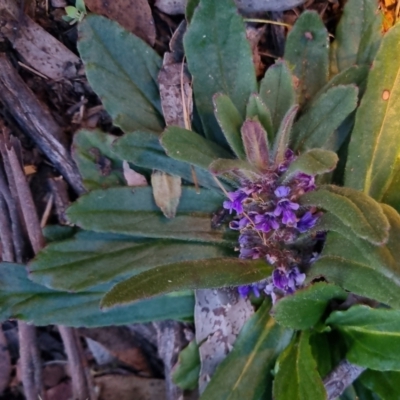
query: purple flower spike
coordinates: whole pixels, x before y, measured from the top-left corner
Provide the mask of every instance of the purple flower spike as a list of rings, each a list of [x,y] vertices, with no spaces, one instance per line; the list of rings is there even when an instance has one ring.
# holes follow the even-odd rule
[[[236,213],[241,214],[243,211],[242,201],[247,198],[247,194],[240,190],[237,190],[239,191],[227,193],[229,194],[229,200],[224,201],[223,206],[223,207],[228,210],[231,215],[232,211],[236,211]]]
[[[314,227],[319,217],[319,214],[314,214],[314,215],[309,211],[308,211],[301,217],[297,224],[297,229],[302,233],[303,233],[310,229]]]
[[[273,213],[266,213],[263,215],[256,215],[255,218],[256,228],[266,233],[273,229],[275,230],[279,228],[279,223],[277,222],[275,217]]]

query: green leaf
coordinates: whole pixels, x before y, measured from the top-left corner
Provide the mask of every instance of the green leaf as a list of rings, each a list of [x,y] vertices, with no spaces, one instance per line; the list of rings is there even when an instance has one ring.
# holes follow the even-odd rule
[[[226,146],[226,141],[219,127],[213,112],[212,96],[216,93],[223,93],[230,98],[242,117],[244,117],[246,104],[251,93],[257,92],[257,85],[251,49],[246,37],[244,24],[232,0],[201,0],[194,13],[187,32],[184,38],[184,44],[189,70],[193,77],[193,86],[196,105],[202,121],[207,138],[214,140],[221,145]]]
[[[156,131],[161,131],[164,125],[163,121],[157,81],[157,76],[162,64],[161,59],[153,49],[140,39],[125,30],[118,24],[104,17],[92,14],[87,16],[79,26],[79,34],[78,49],[85,66],[85,71],[91,86],[101,99],[104,106],[113,119],[113,123],[126,132],[138,129],[146,129]]]
[[[246,158],[248,162],[261,171],[267,170],[269,166],[269,147],[267,133],[264,129],[260,122],[256,120],[247,119],[244,123],[241,130],[242,134],[243,142],[246,154]]]
[[[171,265],[178,262],[228,256],[233,255],[229,249],[213,245],[169,240],[139,239],[126,236],[88,232],[80,232],[74,238],[60,242],[52,243],[43,249],[33,261],[29,264],[30,276],[32,280],[45,286],[57,289],[71,291],[80,291],[103,283],[120,281],[144,271],[164,265]]]
[[[38,325],[60,324],[70,326],[84,326],[89,327],[119,325],[125,325],[131,323],[140,323],[171,318],[185,320],[193,318],[194,298],[193,294],[189,292],[173,294],[139,302],[133,305],[117,308],[107,311],[101,311],[99,307],[100,299],[108,288],[109,284],[96,287],[88,291],[77,293],[70,293],[51,290],[29,280],[24,266],[15,264],[0,263],[0,319],[17,318]]]
[[[318,282],[308,287],[299,290],[293,295],[282,298],[275,304],[272,310],[273,316],[280,325],[297,330],[302,330],[311,328],[316,325],[324,314],[331,300],[335,299],[344,301],[347,296],[346,292],[338,286],[322,282]]]
[[[295,118],[299,107],[295,105],[291,107],[282,120],[277,134],[275,140],[273,147],[272,153],[272,157],[276,165],[278,165],[284,161],[286,151],[289,145],[290,136],[293,124]]]
[[[318,175],[330,172],[335,168],[338,161],[338,156],[334,152],[326,150],[320,149],[314,149],[306,151],[296,158],[296,160],[291,163],[288,169],[282,177],[283,182],[289,180],[298,173],[301,172],[311,175]]]
[[[269,67],[260,83],[260,97],[266,105],[270,112],[273,127],[272,134],[267,130],[272,143],[273,139],[278,131],[282,120],[291,107],[295,105],[296,101],[296,96],[291,73],[285,61],[283,60],[278,60],[275,64]]]
[[[382,244],[387,242],[389,234],[389,223],[379,204],[371,198],[363,193],[350,188],[346,188],[330,185],[326,185],[315,191],[309,192],[303,195],[300,200],[300,205],[315,206],[326,210],[337,216],[345,226],[350,227],[356,235],[374,244]]]
[[[42,229],[42,233],[45,239],[46,243],[47,243],[64,240],[72,237],[76,234],[78,230],[76,227],[64,225],[47,225]]]
[[[333,329],[339,330],[346,340],[348,345],[348,350],[346,357],[350,362],[360,366],[376,370],[387,371],[391,370],[400,371],[400,360],[398,356],[400,349],[400,310],[382,309],[373,309],[367,306],[361,305],[356,305],[345,311],[337,311],[332,313],[326,321]]]
[[[158,134],[147,132],[136,131],[136,132],[126,134],[119,139],[114,144],[114,152],[121,158],[143,168],[147,168],[151,170],[156,169],[163,171],[172,175],[176,175],[180,176],[187,181],[194,183],[193,170],[198,182],[201,186],[209,188],[219,188],[216,184],[210,173],[206,170],[195,167],[191,167],[188,163],[175,160],[167,156],[159,141],[160,137]]]
[[[381,47],[370,71],[366,91],[356,115],[356,119],[349,148],[345,184],[349,186],[363,191],[379,201],[383,198],[397,172],[394,168],[400,153],[400,121],[397,115],[400,104],[400,26],[396,24],[384,37]]]
[[[331,352],[332,354],[332,342],[329,337],[327,333],[316,333],[311,335],[310,340],[310,344],[312,351],[314,359],[316,360],[318,371],[321,377],[325,377],[334,367]]]
[[[219,366],[210,382],[201,397],[202,400],[222,400],[235,399],[260,400],[268,389],[271,378],[271,370],[279,353],[286,347],[292,336],[292,331],[285,329],[276,323],[269,315],[270,302],[265,301],[258,310],[247,322],[242,329],[236,341],[233,349]]]
[[[202,289],[226,287],[252,283],[263,279],[270,275],[272,271],[272,267],[267,264],[264,260],[244,260],[236,258],[217,258],[204,260],[184,261],[165,267],[155,268],[132,277],[116,285],[106,294],[102,300],[102,307],[111,307],[120,304],[136,301],[144,298],[148,298],[165,293],[187,289]]]
[[[367,370],[361,375],[360,379],[361,383],[373,392],[380,396],[381,400],[392,400],[399,399],[400,393],[400,372],[396,371],[387,371],[383,372],[379,371]]]
[[[229,97],[223,94],[216,94],[213,98],[215,116],[230,147],[239,159],[245,159],[245,154],[241,137],[240,129],[243,123],[243,118]]]
[[[346,290],[355,294],[373,299],[396,308],[400,308],[400,285],[398,281],[393,279],[393,273],[389,268],[389,273],[383,274],[372,266],[367,253],[359,250],[353,242],[335,232],[329,232],[321,255],[311,267],[307,274],[307,280],[311,281],[322,276],[329,282],[334,283]]]
[[[249,99],[246,110],[246,119],[253,119],[257,118],[267,133],[269,143],[273,143],[275,135],[275,131],[272,124],[272,119],[271,114],[269,110],[261,98],[258,94],[252,94]],[[279,125],[277,129],[278,131]]]
[[[153,193],[154,199],[158,207],[162,210],[165,217],[174,219],[181,195],[181,179],[179,176],[166,174],[165,172],[154,170],[151,176],[151,184],[153,189]]]
[[[199,347],[196,340],[192,340],[187,347],[182,350],[179,354],[178,362],[172,373],[172,379],[175,384],[179,387],[184,390],[194,390],[198,386],[198,382],[200,370],[200,364]]]
[[[297,101],[301,106],[308,101],[326,84],[328,77],[329,55],[329,46],[328,33],[319,15],[313,11],[306,11],[301,14],[287,38],[284,57],[297,81],[296,87],[297,97]]]
[[[238,175],[240,177],[246,176],[250,177],[259,176],[259,171],[248,162],[236,159],[219,159],[211,163],[209,168],[210,172],[216,175],[222,175],[231,172]]]
[[[349,0],[345,5],[342,16],[336,30],[336,57],[339,70],[341,71],[355,64],[361,64],[363,63],[370,64],[373,60],[380,43],[382,21],[378,12],[378,4],[376,0]]]
[[[357,106],[358,94],[358,89],[351,84],[346,86],[337,86],[333,87],[319,97],[319,98],[307,112],[301,116],[299,120],[294,124],[291,136],[292,142],[292,149],[302,151],[314,148],[323,148],[328,150],[337,151],[337,148],[331,148],[331,138],[335,131],[345,119]]]
[[[92,131],[86,130],[80,130],[74,136],[72,148],[73,157],[77,165],[83,181],[85,188],[89,190],[125,185],[122,169],[122,161],[117,155],[113,153],[112,144],[118,137],[96,130]]]
[[[174,219],[168,220],[155,204],[151,187],[143,187],[139,188],[114,188],[102,191],[93,191],[82,197],[68,209],[67,214],[70,221],[85,229],[98,232],[106,232],[157,238],[169,238],[219,243],[223,242],[232,243],[235,237],[230,230],[216,230],[211,228],[211,214],[221,207],[223,200],[222,194],[205,189],[201,189],[199,194],[193,187],[183,187],[178,213]]]
[[[169,126],[164,132],[161,138],[161,143],[166,151],[167,155],[175,159],[195,165],[207,170],[211,162],[219,158],[230,158],[231,154],[226,150],[215,143],[194,132],[175,126]]]
[[[274,399],[279,400],[324,400],[328,398],[322,381],[317,370],[317,365],[311,351],[311,347],[309,343],[310,335],[309,331],[303,331],[297,335],[286,349],[282,352],[277,361],[275,369],[276,373],[273,390]]]

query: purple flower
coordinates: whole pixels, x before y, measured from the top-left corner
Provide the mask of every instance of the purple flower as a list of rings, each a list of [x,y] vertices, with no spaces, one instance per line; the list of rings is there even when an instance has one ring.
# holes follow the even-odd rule
[[[257,283],[252,284],[239,286],[237,289],[241,297],[247,297],[251,292],[252,291],[253,293],[257,298],[260,297],[260,291]]]
[[[255,218],[256,228],[266,233],[273,229],[275,230],[279,228],[279,223],[277,222],[275,217],[273,213],[268,212],[262,215],[259,214],[255,216]]]
[[[301,286],[305,279],[305,274],[300,272],[299,267],[292,267],[288,273],[282,269],[278,268],[274,270],[272,277],[272,281],[275,287],[283,292],[288,294],[292,293],[300,286]]]
[[[290,192],[290,188],[286,186],[279,186],[274,192],[277,197],[279,198],[283,198],[288,196]]]
[[[236,190],[238,191],[228,193],[229,195],[229,200],[224,201],[223,206],[225,209],[229,210],[230,215],[234,209],[237,213],[240,214],[244,211],[243,210],[242,201],[247,198],[247,194],[240,190]]]
[[[316,186],[315,185],[315,177],[304,173],[300,173],[296,175],[296,181],[297,179],[296,185],[297,187],[303,189],[305,193],[306,192],[313,190],[315,190]]]
[[[319,214],[313,214],[309,211],[308,211],[301,217],[297,224],[297,229],[302,233],[303,233],[310,229],[314,227],[319,217]]]
[[[230,229],[235,230],[240,230],[246,227],[249,223],[249,221],[247,217],[243,217],[238,220],[235,220],[231,221],[229,225]]]
[[[273,271],[272,278],[273,283],[275,287],[285,292],[288,286],[288,279],[285,271],[278,268]]]
[[[288,226],[296,226],[297,220],[296,214],[292,211],[299,209],[299,204],[292,202],[285,198],[278,202],[276,207],[274,211],[274,216],[278,216],[282,215],[282,223]]]
[[[302,274],[298,268],[299,267],[293,267],[289,272],[287,276],[288,278],[288,284],[289,290],[293,293],[295,289],[302,285],[305,279],[306,276],[303,272]]]

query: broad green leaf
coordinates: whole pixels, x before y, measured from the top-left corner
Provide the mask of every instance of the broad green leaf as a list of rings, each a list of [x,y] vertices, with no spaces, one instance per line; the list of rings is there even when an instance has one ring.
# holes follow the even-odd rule
[[[51,290],[28,279],[26,269],[23,265],[0,263],[0,319],[16,318],[38,325],[60,324],[70,326],[83,326],[90,327],[116,325],[123,325],[131,323],[140,323],[165,319],[193,319],[194,298],[193,294],[189,292],[173,294],[139,302],[133,305],[122,307],[107,311],[101,311],[99,307],[100,300],[110,285],[102,285],[85,292],[75,293],[70,293]]]
[[[71,238],[72,237],[76,234],[78,230],[76,227],[64,225],[47,225],[42,229],[42,233],[44,237],[47,244],[51,242],[59,241]]]
[[[258,169],[262,171],[268,169],[270,163],[269,160],[269,149],[267,133],[264,129],[260,122],[256,120],[247,119],[244,123],[241,130],[243,142],[246,154],[246,158],[248,162]]]
[[[326,324],[341,332],[348,344],[348,349],[346,357],[350,362],[360,366],[376,370],[387,371],[391,370],[400,371],[400,359],[398,355],[400,351],[400,310],[386,309],[373,309],[367,306],[361,305],[356,305],[345,311],[337,311],[332,313],[327,320]]]
[[[296,96],[291,73],[285,61],[283,60],[278,60],[275,64],[269,67],[260,83],[260,88],[259,92],[261,98],[269,110],[271,115],[273,130],[272,134],[267,130],[272,143],[273,139],[278,131],[281,123],[285,115],[296,102]]]
[[[279,353],[288,345],[293,333],[277,324],[269,315],[270,302],[265,301],[258,310],[248,321],[242,329],[234,345],[233,349],[217,369],[217,370],[200,399],[205,400],[259,400],[263,399],[270,383],[271,378],[271,370]]]
[[[355,400],[382,400],[365,386],[361,383],[360,379],[357,379],[354,383],[353,381],[353,386],[355,390],[357,395],[357,399]]]
[[[200,370],[200,364],[199,347],[196,340],[192,340],[187,347],[182,350],[179,354],[178,362],[174,369],[172,373],[172,377],[173,381],[176,385],[182,389],[187,390],[194,390],[198,386],[198,382]]]
[[[303,205],[320,207],[330,212],[340,219],[343,224],[351,228],[356,235],[374,244],[384,244],[388,239],[389,223],[379,204],[367,195],[350,188],[346,188],[330,185],[326,185],[315,191],[309,192],[301,197],[300,202]]]
[[[170,175],[162,171],[154,170],[151,176],[151,183],[153,191],[154,200],[158,207],[162,210],[164,215],[168,218],[174,218],[175,216],[181,195],[181,177],[174,175]]]
[[[85,188],[89,190],[125,185],[122,169],[122,161],[117,155],[113,153],[112,144],[118,137],[96,130],[92,131],[86,130],[80,130],[74,136],[72,151],[73,157],[77,165],[84,184]]]
[[[223,200],[223,195],[206,189],[201,189],[199,194],[193,187],[183,187],[178,213],[174,219],[168,220],[155,204],[151,187],[142,187],[140,188],[114,188],[102,191],[93,191],[82,197],[68,209],[67,214],[70,221],[87,230],[157,238],[173,238],[178,239],[211,242],[223,242],[227,240],[230,244],[235,237],[231,231],[221,229],[217,230],[211,228],[211,214],[221,207]]]
[[[213,97],[215,116],[221,128],[227,142],[232,150],[239,159],[245,159],[245,154],[241,137],[240,129],[243,123],[243,118],[229,97],[223,94],[218,94]]]
[[[202,186],[210,188],[219,188],[208,171],[197,167],[192,167],[185,162],[179,161],[167,156],[159,141],[160,137],[158,134],[147,132],[136,131],[136,132],[126,134],[119,139],[114,144],[114,152],[121,158],[143,168],[153,169],[157,169],[173,175],[177,175],[190,182],[194,183],[194,178],[193,173],[194,171],[198,183]]]
[[[207,170],[212,161],[219,158],[231,158],[231,154],[226,150],[215,143],[194,132],[175,126],[169,126],[164,132],[161,137],[161,143],[166,151],[167,155],[177,160],[189,163]]]
[[[226,146],[226,141],[214,115],[212,99],[215,93],[223,93],[230,98],[242,117],[244,117],[246,104],[251,93],[257,92],[257,84],[250,45],[247,40],[243,20],[239,15],[233,0],[201,0],[199,5],[195,10],[184,39],[184,44],[189,70],[193,77],[193,86],[196,105],[202,121],[207,138],[214,140],[221,145]]]
[[[382,203],[388,204],[397,210],[397,212],[400,212],[400,189],[399,191],[400,185],[400,159],[397,159],[393,167],[393,177],[382,199]]]
[[[383,274],[372,266],[369,259],[369,255],[360,251],[352,241],[334,232],[329,232],[321,255],[311,267],[307,274],[308,280],[310,281],[316,278],[324,277],[329,282],[334,283],[346,290],[355,294],[373,299],[396,308],[400,308],[400,284],[394,280],[389,274]]]
[[[336,75],[331,79],[328,82],[315,96],[311,101],[311,103],[306,107],[307,109],[315,104],[319,101],[319,97],[326,93],[330,89],[334,87],[340,86],[355,85],[359,88],[359,96],[360,98],[365,89],[367,79],[369,71],[369,66],[365,65],[357,66],[359,65],[354,65],[345,69]]]
[[[347,296],[346,292],[338,286],[322,282],[318,282],[308,287],[299,290],[293,295],[284,297],[275,304],[272,310],[272,314],[278,323],[283,326],[297,330],[302,330],[311,328],[318,323],[320,319],[324,314],[330,302],[334,299],[344,301]]]
[[[164,125],[162,115],[157,80],[157,76],[162,64],[161,59],[153,49],[140,39],[124,29],[115,22],[101,16],[92,14],[87,16],[79,26],[79,34],[78,49],[85,66],[85,71],[91,86],[101,99],[104,106],[113,119],[113,123],[126,132],[138,129],[146,129],[156,131],[161,131]]]
[[[233,258],[217,258],[204,260],[186,261],[163,267],[153,269],[132,277],[116,285],[106,294],[102,300],[102,307],[111,307],[120,304],[136,301],[145,298],[150,298],[158,295],[175,291],[190,289],[204,289],[225,287],[251,283],[264,279],[271,274],[272,268],[263,260],[245,260]]]
[[[288,169],[282,177],[282,181],[287,181],[300,172],[305,173],[311,175],[318,175],[326,173],[331,171],[335,168],[338,161],[338,156],[334,152],[326,150],[320,149],[313,149],[307,151],[303,153],[294,161],[290,165]]]
[[[400,121],[397,115],[400,103],[400,26],[396,24],[384,37],[379,51],[370,71],[366,91],[356,115],[356,119],[349,148],[345,184],[349,186],[363,191],[379,201],[383,198],[397,172],[394,167],[400,154]]]
[[[165,265],[171,265],[178,262],[228,256],[233,254],[230,250],[219,246],[198,243],[184,242],[172,240],[139,239],[126,236],[88,232],[80,232],[73,239],[52,243],[43,249],[33,261],[29,264],[30,276],[32,280],[45,286],[57,289],[71,291],[78,291],[93,287],[103,283],[120,281],[149,269]]]
[[[281,354],[278,358],[275,368],[276,373],[274,381],[273,394],[275,400],[324,400],[328,398],[322,381],[317,369],[317,364],[312,354],[311,347],[309,343],[310,335],[310,331],[303,331],[297,335],[286,349]]]
[[[319,98],[307,112],[301,116],[299,120],[294,125],[291,135],[292,149],[302,151],[314,148],[323,148],[328,150],[337,151],[337,148],[330,148],[331,141],[331,137],[344,120],[357,106],[358,90],[354,85],[348,85],[346,86],[337,86],[333,87],[319,97]]]
[[[272,124],[272,119],[270,111],[261,98],[259,94],[252,94],[249,99],[246,110],[246,119],[253,119],[257,118],[267,133],[269,143],[273,143],[274,139],[276,133]],[[279,126],[278,127],[276,130],[278,130]]]
[[[278,131],[276,136],[272,151],[272,157],[276,166],[283,162],[285,158],[285,154],[288,148],[289,144],[290,136],[294,120],[296,116],[298,110],[298,106],[294,104],[285,115],[281,123]]]
[[[301,106],[308,101],[327,83],[329,63],[329,46],[328,33],[319,15],[313,11],[306,11],[301,14],[287,38],[284,57],[297,81],[295,85],[297,94],[297,101]]]
[[[332,350],[332,341],[327,333],[316,333],[311,335],[310,340],[310,344],[312,351],[314,359],[316,360],[318,372],[321,377],[325,377],[334,367],[333,361],[331,356]]]
[[[216,175],[219,175],[231,172],[236,173],[240,176],[248,174],[250,176],[259,176],[259,171],[248,162],[236,159],[218,159],[211,163],[209,168],[210,172]]]
[[[394,400],[400,398],[400,372],[396,371],[387,371],[383,372],[379,371],[367,370],[361,375],[360,379],[361,383],[373,392],[380,396],[381,400]]]
[[[336,30],[336,57],[339,69],[341,71],[356,64],[371,63],[379,46],[381,36],[380,32],[382,22],[378,10],[378,4],[376,0],[349,0],[345,5],[342,16]]]

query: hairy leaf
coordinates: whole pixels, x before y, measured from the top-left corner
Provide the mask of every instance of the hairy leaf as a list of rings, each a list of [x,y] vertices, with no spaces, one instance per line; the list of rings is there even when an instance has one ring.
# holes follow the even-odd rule
[[[83,181],[85,188],[89,190],[124,185],[125,183],[122,171],[122,160],[113,152],[112,144],[117,137],[97,130],[92,131],[86,130],[80,130],[74,136],[72,151],[73,157],[77,165]]]
[[[256,120],[247,119],[244,123],[241,130],[242,134],[243,142],[246,154],[246,158],[248,162],[260,170],[266,170],[269,166],[269,150],[267,133],[264,129],[260,122]]]
[[[272,310],[273,316],[280,325],[297,330],[302,330],[311,328],[316,325],[325,312],[330,301],[334,299],[341,300],[345,300],[347,296],[346,292],[338,286],[320,282],[299,290],[294,295],[284,297],[275,304]]]
[[[165,265],[173,264],[186,260],[195,260],[227,256],[232,254],[229,249],[212,245],[171,240],[138,239],[127,236],[108,234],[102,234],[90,232],[80,232],[74,238],[49,244],[29,265],[30,276],[32,280],[45,286],[68,291],[78,291],[93,287],[103,283],[120,281],[149,269]]]
[[[328,33],[319,15],[313,11],[306,11],[301,14],[292,30],[288,35],[285,47],[285,52],[284,57],[297,81],[296,87],[297,97],[297,103],[303,105],[308,101],[326,84],[328,77],[329,54],[328,45]]]
[[[336,54],[337,63],[340,71],[341,71],[356,64],[371,63],[379,46],[381,37],[381,20],[378,13],[378,4],[376,0],[349,0],[344,7],[343,14],[337,27],[335,36],[337,41]]]
[[[400,361],[398,356],[400,349],[400,311],[388,309],[373,309],[367,306],[361,305],[356,305],[345,311],[337,311],[331,314],[326,323],[332,326],[332,328],[339,330],[347,341],[348,347],[346,358],[351,362],[357,365],[372,369],[384,371],[393,370],[400,371]]]
[[[158,134],[147,132],[136,131],[136,132],[126,134],[119,139],[114,144],[114,152],[120,157],[140,167],[151,169],[157,169],[173,175],[177,175],[190,182],[194,183],[193,170],[197,181],[201,186],[211,188],[219,188],[208,171],[197,167],[191,167],[188,163],[176,160],[167,156],[159,141],[160,137]]]
[[[230,158],[231,154],[226,150],[215,143],[194,132],[175,126],[169,126],[164,132],[161,138],[161,143],[169,156],[180,161],[183,161],[195,165],[207,170],[212,161],[219,158]]]
[[[271,113],[271,117],[273,129],[272,134],[267,130],[272,143],[273,139],[278,131],[281,123],[285,115],[296,102],[296,96],[291,73],[285,61],[283,60],[279,60],[268,69],[260,83],[260,88],[259,92],[261,98]]]
[[[250,94],[257,91],[257,84],[250,46],[246,38],[245,29],[242,19],[238,14],[236,7],[232,0],[202,0],[195,10],[188,29],[184,39],[184,45],[189,69],[193,77],[193,86],[197,109],[201,118],[207,138],[217,141],[221,145],[226,145],[226,141],[214,116],[212,98],[215,93],[223,93],[230,98],[242,117],[244,117],[246,105]]]
[[[100,299],[110,286],[109,284],[98,286],[87,291],[78,293],[71,293],[52,290],[29,280],[24,266],[15,264],[0,263],[0,318],[4,320],[10,318],[15,318],[39,325],[59,324],[78,327],[83,326],[90,327],[116,325],[125,325],[131,323],[140,323],[168,318],[173,319],[193,319],[194,295],[189,292],[168,295],[142,301],[135,304],[106,311],[101,311],[99,307]]]
[[[318,175],[326,173],[331,171],[335,168],[338,161],[338,156],[334,152],[326,150],[320,149],[312,149],[303,153],[294,161],[290,165],[288,169],[282,177],[282,181],[287,181],[295,175],[300,172],[305,173],[311,175]]]
[[[252,94],[249,99],[246,110],[246,119],[257,119],[261,124],[267,133],[268,143],[273,143],[275,135],[275,132],[272,123],[271,113],[261,98],[259,94]]]
[[[400,121],[397,115],[400,104],[400,26],[396,25],[384,37],[381,47],[370,71],[366,92],[356,115],[356,119],[349,148],[345,184],[349,186],[363,191],[379,201],[383,198],[397,172],[394,168],[400,153]]]
[[[182,187],[182,196],[180,202],[178,215],[174,219],[168,220],[157,207],[154,201],[151,187],[142,187],[140,188],[115,188],[102,191],[94,191],[82,197],[68,209],[67,214],[71,222],[88,230],[157,238],[172,238],[184,240],[190,240],[212,242],[231,242],[235,236],[231,231],[217,230],[211,228],[211,214],[221,206],[223,199],[222,194],[203,189],[198,194],[194,188]]]
[[[220,365],[208,386],[202,396],[202,400],[254,399],[261,399],[271,384],[271,376],[270,372],[273,367],[277,356],[288,344],[292,336],[292,331],[284,328],[277,324],[269,315],[270,304],[265,300],[263,304],[249,320],[243,328],[236,341],[233,350]]]
[[[243,123],[243,118],[229,97],[223,94],[218,94],[213,97],[215,115],[224,135],[226,140],[230,147],[239,159],[245,159],[245,154],[242,141],[240,130]]]
[[[198,381],[200,370],[200,366],[199,347],[196,340],[192,340],[187,347],[182,350],[179,354],[178,362],[172,374],[172,378],[174,383],[182,389],[187,390],[194,390],[198,385]]]
[[[327,395],[323,383],[317,369],[317,365],[311,351],[311,347],[309,343],[310,335],[310,331],[303,331],[297,335],[297,338],[293,339],[289,346],[282,352],[277,361],[275,369],[276,373],[273,390],[274,399],[279,400],[285,400],[289,399],[298,400],[327,400]]]
[[[198,289],[215,288],[247,284],[261,280],[270,275],[272,271],[272,267],[267,264],[264,260],[244,260],[236,258],[216,258],[214,259],[191,261],[184,261],[169,266],[165,268],[160,267],[147,271],[115,285],[104,297],[102,301],[102,307],[111,307],[120,304],[136,301],[145,298],[149,298],[158,295],[184,289]]]
[[[324,209],[330,212],[340,219],[343,224],[351,228],[356,235],[374,244],[381,244],[386,243],[388,239],[389,223],[379,204],[367,195],[350,188],[346,188],[330,185],[326,185],[315,191],[307,193],[301,197],[300,202],[303,205],[313,205]]]
[[[351,112],[356,108],[357,104],[358,89],[351,84],[346,86],[337,86],[333,87],[319,97],[319,98],[307,112],[301,116],[299,120],[294,124],[291,136],[292,146],[294,150],[304,151],[308,149],[317,148],[323,148],[329,150],[336,151],[339,149],[330,147],[332,142],[331,137],[334,132]]]
[[[79,26],[79,34],[78,49],[85,66],[85,71],[90,84],[101,99],[104,106],[113,119],[113,123],[126,132],[138,129],[146,129],[156,131],[161,131],[164,125],[162,116],[157,79],[158,72],[161,67],[161,59],[153,49],[140,39],[125,30],[115,22],[101,16],[92,14],[87,16]]]

